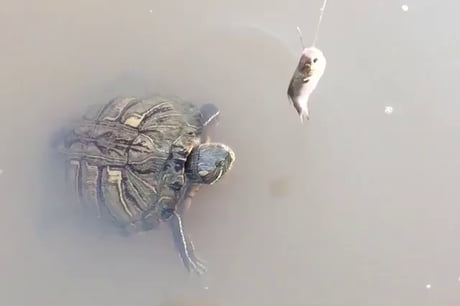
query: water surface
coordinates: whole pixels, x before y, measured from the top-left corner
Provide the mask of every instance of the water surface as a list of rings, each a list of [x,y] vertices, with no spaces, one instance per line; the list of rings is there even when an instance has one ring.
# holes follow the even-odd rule
[[[302,125],[286,98],[287,86],[301,50],[295,26],[303,28],[305,42],[311,40],[322,1],[168,1],[4,1],[0,8],[1,68],[0,195],[3,208],[0,217],[1,260],[0,295],[1,305],[292,305],[339,306],[459,305],[460,250],[458,129],[460,125],[457,86],[459,42],[457,31],[455,1],[405,3],[398,1],[329,1],[318,44],[328,59],[328,68],[311,100],[311,120]],[[238,157],[233,171],[220,183],[202,190],[184,219],[201,256],[208,262],[209,271],[205,284],[186,275],[173,248],[167,227],[128,239],[77,215],[53,183],[59,175],[47,154],[48,138],[61,124],[81,113],[87,105],[106,102],[116,95],[145,95],[153,93],[173,94],[198,103],[215,102],[222,110],[222,120],[213,137],[233,147]],[[393,113],[385,113],[386,106],[392,106]],[[407,13],[400,8],[408,4]]]

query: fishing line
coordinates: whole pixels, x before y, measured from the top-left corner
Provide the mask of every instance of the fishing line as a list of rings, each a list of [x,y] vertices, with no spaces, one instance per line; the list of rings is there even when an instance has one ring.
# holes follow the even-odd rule
[[[321,24],[325,10],[327,2],[327,0],[324,0],[323,3],[322,7],[320,9],[320,14],[316,29],[314,38],[312,46],[315,46],[317,41]]]
[[[300,28],[297,26],[297,30],[299,34],[299,38],[301,43],[302,49],[305,49],[305,45],[304,45],[302,33]]]

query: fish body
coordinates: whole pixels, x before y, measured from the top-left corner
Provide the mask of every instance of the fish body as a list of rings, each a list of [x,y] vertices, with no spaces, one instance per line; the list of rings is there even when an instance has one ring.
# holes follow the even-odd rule
[[[300,117],[301,123],[305,118],[309,119],[309,113],[308,104],[310,96],[315,89],[325,70],[326,66],[326,59],[323,54],[322,51],[315,47],[304,48],[295,71],[291,79],[287,92],[289,99],[293,105]]]

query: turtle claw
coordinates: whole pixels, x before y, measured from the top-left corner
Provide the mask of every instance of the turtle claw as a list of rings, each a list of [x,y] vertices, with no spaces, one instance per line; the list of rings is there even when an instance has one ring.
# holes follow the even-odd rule
[[[184,261],[184,263],[186,266],[186,267],[190,274],[194,275],[195,274],[199,276],[200,276],[206,273],[207,271],[207,269],[204,263],[198,259],[194,259],[196,260],[190,260],[187,262]]]
[[[183,257],[185,256],[181,256],[184,263],[186,267],[191,274],[196,274],[201,275],[207,272],[207,270],[206,263],[195,255],[195,249],[192,241],[187,236],[186,241],[189,256]]]
[[[196,273],[196,274],[200,275],[204,274],[207,270],[205,263],[200,259],[196,257],[195,253],[195,249],[193,243],[185,233],[180,215],[176,212],[174,212],[173,217],[170,222],[171,227],[175,242],[181,258],[184,264],[188,271],[192,274]]]

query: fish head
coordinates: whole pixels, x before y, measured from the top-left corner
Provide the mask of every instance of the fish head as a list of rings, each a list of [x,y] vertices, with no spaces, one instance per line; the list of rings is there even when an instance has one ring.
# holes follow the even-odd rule
[[[307,67],[311,74],[318,76],[316,77],[321,77],[325,70],[326,66],[326,59],[322,51],[315,47],[304,48],[299,63],[299,68]]]

